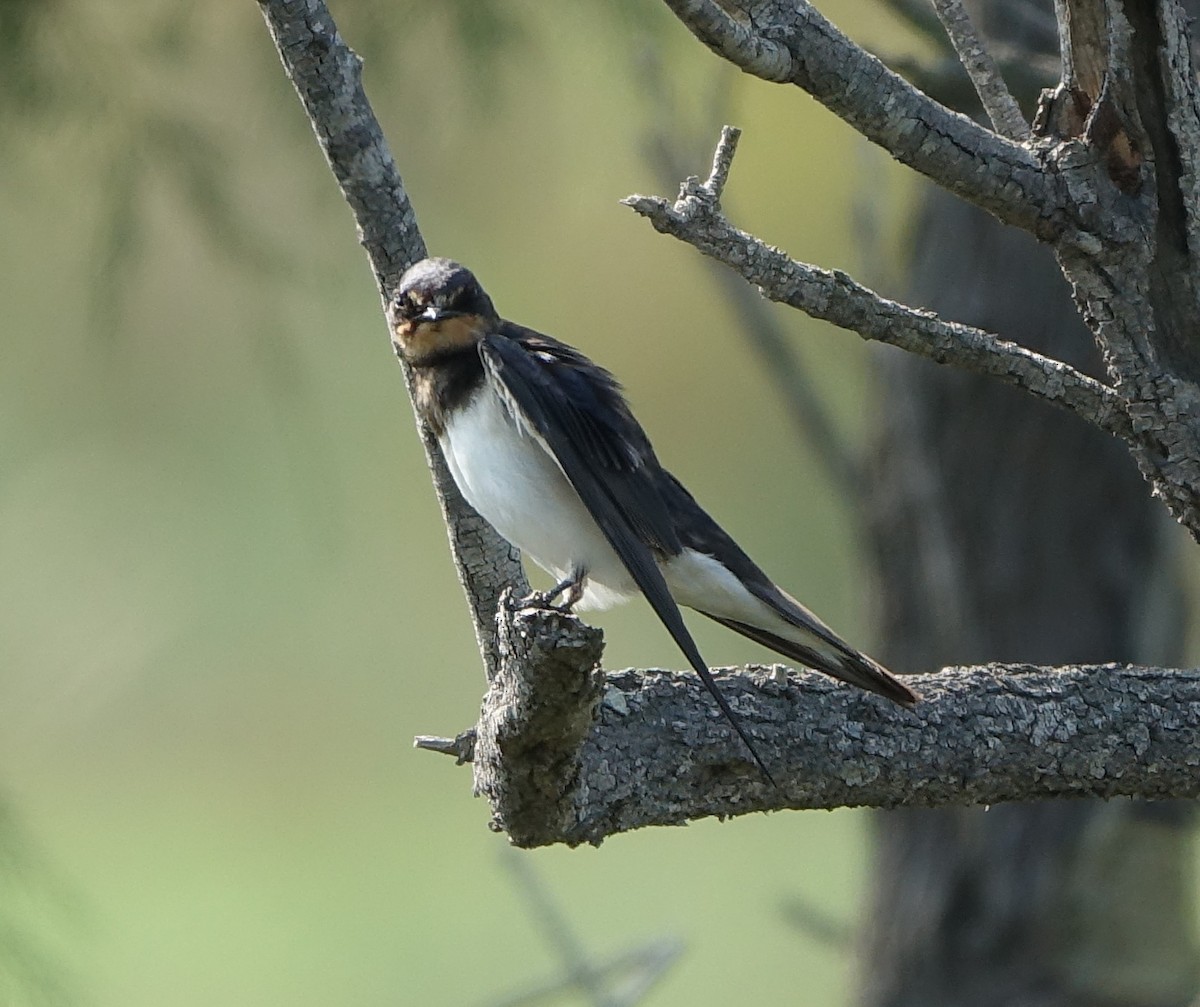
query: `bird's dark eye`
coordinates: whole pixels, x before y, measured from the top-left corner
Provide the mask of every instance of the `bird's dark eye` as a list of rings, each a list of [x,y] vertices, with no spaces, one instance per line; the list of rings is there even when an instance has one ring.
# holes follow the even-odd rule
[[[411,290],[404,293],[397,298],[396,305],[397,314],[402,318],[409,319],[416,316],[421,311],[421,305],[417,293]]]

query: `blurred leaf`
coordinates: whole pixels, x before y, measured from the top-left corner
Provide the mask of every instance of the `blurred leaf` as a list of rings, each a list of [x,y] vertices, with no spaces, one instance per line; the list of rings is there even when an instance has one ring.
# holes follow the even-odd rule
[[[63,976],[63,967],[24,931],[0,919],[0,1001],[9,1007],[66,1007],[77,1002]]]
[[[225,172],[228,159],[215,140],[205,130],[183,119],[155,115],[146,120],[143,132],[146,159],[149,164],[162,168],[192,212],[196,222],[206,233],[215,251],[240,265],[251,267],[264,276],[277,274],[281,270],[283,250],[270,248],[255,227],[247,222],[254,218],[235,207]]]
[[[0,798],[0,887],[5,893],[0,902],[0,1003],[17,1007],[64,1007],[77,1001],[71,992],[65,968],[30,931],[28,924],[20,925],[14,920],[29,916],[17,907],[31,903],[44,907],[47,902],[62,905],[70,901],[56,887],[50,871],[6,800]]]
[[[110,337],[118,330],[127,280],[139,252],[144,247],[142,214],[138,201],[137,172],[142,160],[136,143],[131,140],[124,144],[116,144],[99,190],[102,205],[94,259],[96,267],[92,280],[91,302],[94,331],[101,336]]]
[[[6,120],[29,114],[42,106],[54,87],[54,80],[43,59],[39,43],[42,27],[59,8],[58,0],[0,0],[0,127]]]

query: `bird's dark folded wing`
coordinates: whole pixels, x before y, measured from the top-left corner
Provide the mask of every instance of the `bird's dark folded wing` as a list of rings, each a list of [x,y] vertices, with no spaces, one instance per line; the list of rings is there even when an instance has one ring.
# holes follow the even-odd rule
[[[775,781],[720,690],[691,636],[659,568],[656,555],[677,556],[681,547],[672,517],[661,494],[662,471],[643,431],[628,410],[615,379],[567,345],[526,329],[507,324],[499,334],[484,337],[479,351],[489,374],[503,393],[511,416],[549,451],[629,573],[770,782]]]
[[[638,544],[653,554],[671,556],[681,551],[675,524],[659,489],[660,467],[642,429],[628,409],[615,378],[567,345],[527,329],[506,323],[499,334],[485,337],[479,346],[484,365],[506,397],[510,414],[549,451],[608,537],[630,537],[626,552]]]

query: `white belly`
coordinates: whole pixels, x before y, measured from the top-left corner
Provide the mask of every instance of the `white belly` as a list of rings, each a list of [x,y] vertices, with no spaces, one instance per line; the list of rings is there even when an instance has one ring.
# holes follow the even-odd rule
[[[485,386],[463,407],[455,412],[439,442],[451,472],[466,501],[504,537],[557,579],[565,579],[576,569],[583,568],[589,577],[579,608],[604,608],[625,599],[636,591],[635,584],[551,456],[536,439],[519,431],[498,397]]]

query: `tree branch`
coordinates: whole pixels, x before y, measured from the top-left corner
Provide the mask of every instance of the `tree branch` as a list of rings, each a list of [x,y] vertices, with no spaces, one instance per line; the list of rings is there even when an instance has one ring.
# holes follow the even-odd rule
[[[994,61],[978,35],[961,0],[933,0],[933,5],[962,64],[970,77],[985,111],[997,131],[1010,139],[1023,140],[1029,138],[1030,128]]]
[[[702,184],[694,178],[685,183],[674,205],[662,198],[634,195],[622,201],[650,220],[657,230],[674,236],[731,267],[770,298],[858,333],[865,338],[887,343],[943,363],[951,363],[972,371],[994,375],[1054,404],[1070,409],[1100,428],[1127,439],[1132,433],[1121,399],[1114,390],[1066,364],[1040,355],[979,329],[941,319],[932,312],[918,310],[883,298],[840,271],[831,272],[790,259],[785,253],[734,227],[722,214],[714,178]]]
[[[756,4],[744,19],[736,19],[715,0],[665,0],[674,13],[706,46],[747,72],[771,82],[790,83],[804,89],[859,132],[909,166],[1009,223],[1049,240],[1076,228],[1067,211],[1068,202],[1058,177],[1045,171],[1034,150],[1001,136],[934,101],[843,35],[805,0],[776,5]]]
[[[1200,344],[1194,322],[1200,291],[1200,267],[1196,260],[1200,223],[1200,106],[1185,18],[1177,0],[1055,0],[1063,31],[1064,83],[1043,97],[1033,140],[1019,145],[951,112],[898,77],[830,25],[806,0],[665,0],[703,43],[747,72],[805,89],[871,141],[950,191],[1052,245],[1081,312],[1098,343],[1123,417],[1105,416],[1107,392],[1067,378],[1071,394],[1050,396],[1085,413],[1100,411],[1101,425],[1120,433],[1155,493],[1200,542]],[[818,288],[829,277],[811,274]],[[812,297],[819,302],[827,295],[817,288]],[[660,211],[661,226],[673,223]]]
[[[427,255],[413,209],[391,153],[361,84],[361,59],[344,43],[323,0],[258,0],[261,9],[289,79],[295,87],[343,195],[351,209],[387,313],[391,294],[406,267]],[[500,592],[509,585],[528,591],[518,553],[462,500],[431,433],[417,418],[417,423],[450,539],[455,564],[470,605],[476,636],[488,675],[497,662],[494,622]],[[405,381],[411,395],[411,378],[405,368]]]
[[[1020,665],[986,665],[913,677],[925,700],[911,712],[813,673],[790,671],[779,666],[717,671],[722,686],[780,782],[779,792],[767,785],[692,673],[613,671],[581,692],[579,676],[571,682],[512,681],[503,688],[526,697],[520,707],[500,706],[507,719],[508,758],[475,769],[476,779],[509,795],[493,822],[518,846],[596,843],[616,833],[652,825],[677,825],[706,816],[724,817],[766,810],[990,804],[1071,796],[1191,799],[1200,796],[1200,670],[1180,671],[1110,665],[1043,668]],[[540,749],[547,736],[538,709],[544,699],[557,703],[569,692],[577,696],[575,710],[595,719],[570,757],[560,748],[559,784],[549,788]]]

